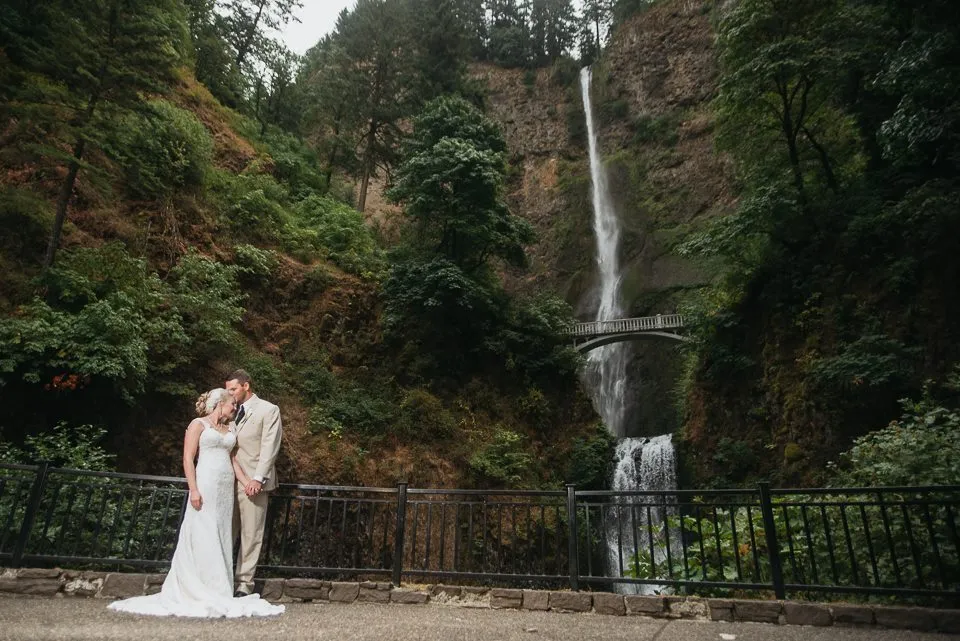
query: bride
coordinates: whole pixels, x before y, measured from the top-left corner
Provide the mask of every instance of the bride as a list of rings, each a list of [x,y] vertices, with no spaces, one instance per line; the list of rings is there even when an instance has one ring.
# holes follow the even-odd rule
[[[187,428],[184,443],[183,465],[189,488],[190,506],[186,508],[170,570],[159,594],[139,596],[111,603],[108,607],[113,610],[148,615],[168,615],[194,617],[231,617],[276,615],[284,612],[284,606],[270,604],[256,594],[233,598],[232,523],[236,482],[246,478],[232,456],[236,443],[236,436],[229,426],[235,410],[235,402],[225,389],[219,388],[201,395],[196,404],[198,418],[193,420]],[[193,464],[199,451],[199,461]]]

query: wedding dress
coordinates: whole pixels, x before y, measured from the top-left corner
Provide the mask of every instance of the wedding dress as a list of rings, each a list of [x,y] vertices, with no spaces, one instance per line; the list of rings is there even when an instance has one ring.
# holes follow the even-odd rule
[[[233,598],[232,526],[236,481],[230,455],[236,443],[236,436],[232,431],[221,433],[206,422],[199,439],[199,458],[196,470],[197,487],[202,498],[201,510],[187,506],[170,569],[159,593],[112,602],[108,607],[113,610],[145,615],[199,617],[235,617],[276,615],[284,612],[284,606],[271,604],[255,594],[239,598]]]

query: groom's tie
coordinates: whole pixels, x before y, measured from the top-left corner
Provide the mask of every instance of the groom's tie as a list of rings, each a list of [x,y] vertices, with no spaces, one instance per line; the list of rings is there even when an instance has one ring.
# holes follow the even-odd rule
[[[235,422],[238,426],[242,420],[245,415],[245,410],[242,404],[236,416]]]

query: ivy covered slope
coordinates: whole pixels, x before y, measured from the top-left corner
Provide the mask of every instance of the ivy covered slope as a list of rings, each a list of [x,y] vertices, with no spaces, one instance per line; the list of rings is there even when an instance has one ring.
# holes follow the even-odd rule
[[[336,154],[345,131],[317,124],[308,146],[289,122],[308,88],[293,86],[288,61],[229,38],[245,24],[242,1],[229,6],[236,23],[220,20],[204,2],[82,0],[74,2],[8,3],[0,11],[0,170],[0,452],[6,461],[42,455],[73,466],[99,435],[121,470],[178,474],[182,433],[197,393],[222,384],[225,373],[239,366],[251,371],[259,393],[282,406],[285,428],[280,474],[290,481],[447,486],[494,485],[545,487],[568,481],[596,487],[606,475],[611,445],[576,383],[577,359],[561,333],[572,311],[558,298],[513,299],[499,283],[503,268],[522,269],[532,229],[505,206],[506,147],[497,127],[469,102],[432,90],[405,107],[413,127],[391,151],[397,179],[391,195],[402,215],[388,247],[350,204],[373,168],[327,162],[315,152]],[[289,14],[289,3],[269,3],[274,20]],[[257,55],[273,66],[250,66],[244,57]]]

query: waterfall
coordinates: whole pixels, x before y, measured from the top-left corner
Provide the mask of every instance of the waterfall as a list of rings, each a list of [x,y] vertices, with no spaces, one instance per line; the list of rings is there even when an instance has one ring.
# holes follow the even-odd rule
[[[608,576],[622,576],[639,550],[647,563],[660,564],[666,560],[668,544],[672,555],[678,553],[679,532],[665,533],[666,518],[676,513],[675,499],[657,495],[620,496],[606,513],[605,525],[607,548]],[[668,491],[676,489],[676,466],[671,434],[649,438],[625,438],[618,443],[615,454],[616,464],[611,489],[615,491]],[[660,585],[615,584],[617,592],[628,594],[652,594],[665,591]],[[652,559],[649,552],[653,548]]]
[[[616,467],[612,484],[613,491],[664,490],[676,489],[675,455],[670,434],[650,438],[627,438],[627,377],[628,343],[615,343],[590,351],[587,358],[587,381],[596,408],[610,432],[620,440],[616,450]],[[594,222],[600,283],[596,321],[622,318],[624,314],[620,299],[621,276],[619,261],[620,224],[609,190],[606,173],[600,155],[590,95],[592,75],[589,67],[584,67],[579,75],[588,136]],[[621,576],[639,550],[655,549],[650,563],[661,563],[666,555],[665,518],[673,512],[669,502],[655,496],[628,496],[619,498],[607,509],[604,527],[607,541],[607,576]],[[662,591],[663,586],[649,585],[614,584],[620,593],[652,593]],[[639,534],[637,541],[633,536],[635,526]],[[675,552],[672,537],[668,545]]]
[[[590,88],[592,75],[589,67],[584,67],[580,74],[582,96],[588,134],[594,220],[594,230],[597,243],[597,259],[600,277],[599,303],[595,320],[599,321],[610,320],[622,317],[623,311],[620,300],[621,277],[618,256],[620,232],[619,221],[608,188],[606,173],[600,157],[590,96]],[[593,400],[598,412],[613,435],[620,438],[626,435],[625,413],[627,343],[615,343],[590,351],[587,357],[588,378],[592,381]]]

